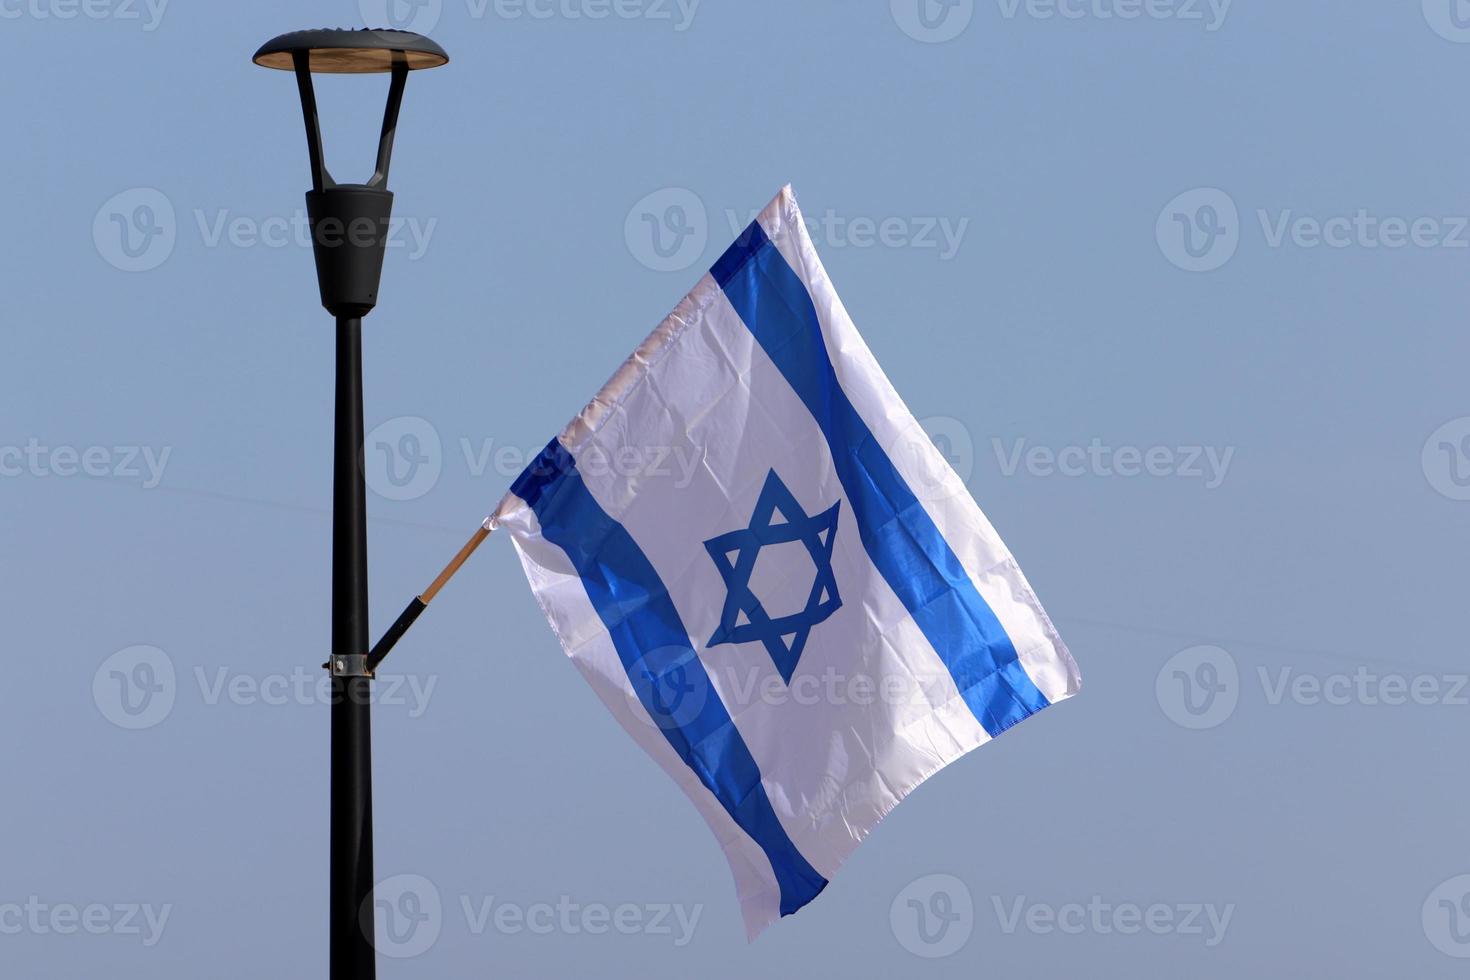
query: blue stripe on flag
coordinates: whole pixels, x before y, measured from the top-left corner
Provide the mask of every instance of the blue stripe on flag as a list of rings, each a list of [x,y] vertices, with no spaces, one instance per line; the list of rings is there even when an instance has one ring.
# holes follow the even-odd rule
[[[554,439],[510,488],[536,513],[543,537],[565,551],[580,577],[590,600],[607,629],[639,699],[678,755],[718,800],[738,826],[764,850],[780,887],[780,915],[789,915],[811,901],[828,884],[795,847],[777,817],[762,784],[759,769],[698,658],[677,609],[653,566],[625,527],[607,514],[588,490],[571,455]]]
[[[756,221],[718,261],[710,271],[743,321],[815,418],[827,440],[838,476],[850,501],[865,550],[948,669],[967,704],[992,737],[1049,704],[1019,662],[1012,641],[929,516],[845,394],[827,352],[816,310],[807,288]]]

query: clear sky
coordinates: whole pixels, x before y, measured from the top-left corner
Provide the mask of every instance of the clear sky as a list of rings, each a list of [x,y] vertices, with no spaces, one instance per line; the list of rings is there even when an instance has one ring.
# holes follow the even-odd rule
[[[0,607],[8,632],[0,711],[6,778],[0,813],[0,973],[23,978],[324,976],[328,716],[314,689],[328,641],[332,333],[300,229],[308,166],[292,78],[251,65],[254,48],[280,31],[396,20],[442,42],[453,62],[409,79],[392,178],[399,225],[364,341],[374,636],[493,508],[523,461],[561,427],[784,182],[794,184],[836,288],[899,391],[949,451],[1055,619],[1083,670],[1083,694],[943,771],[890,816],[816,902],[748,946],[721,851],[675,785],[623,734],[559,650],[503,537],[492,537],[392,656],[375,716],[377,865],[398,916],[430,916],[382,959],[383,977],[1460,976],[1470,951],[1464,558],[1470,545],[1469,169],[1470,13],[1445,0],[1392,4],[1179,0],[826,0],[450,0],[220,4],[171,0],[0,0],[0,54],[6,73],[0,447]],[[342,181],[368,175],[385,84],[380,76],[319,82],[329,164]]]

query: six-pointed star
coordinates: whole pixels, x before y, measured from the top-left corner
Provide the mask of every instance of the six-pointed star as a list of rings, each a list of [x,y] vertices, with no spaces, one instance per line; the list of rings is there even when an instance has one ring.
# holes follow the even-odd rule
[[[718,627],[707,645],[763,642],[784,681],[789,684],[811,629],[831,616],[841,605],[831,562],[841,500],[819,515],[809,517],[773,469],[769,472],[748,527],[724,534],[703,542],[726,584],[727,594]],[[815,567],[815,576],[804,608],[796,613],[772,619],[751,589],[750,581],[761,547],[791,542],[802,542]],[[778,512],[784,520],[780,523],[771,523]]]

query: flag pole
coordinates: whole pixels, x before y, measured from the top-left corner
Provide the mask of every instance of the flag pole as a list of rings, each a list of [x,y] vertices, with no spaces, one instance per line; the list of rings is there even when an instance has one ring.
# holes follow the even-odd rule
[[[493,518],[487,517],[482,524],[423,592],[413,598],[392,625],[368,654],[367,663],[368,674],[372,674],[433,599],[495,528]]]

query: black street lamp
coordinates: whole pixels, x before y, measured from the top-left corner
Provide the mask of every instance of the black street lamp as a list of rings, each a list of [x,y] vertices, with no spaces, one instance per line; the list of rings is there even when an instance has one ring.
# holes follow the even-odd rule
[[[408,71],[445,65],[449,58],[435,41],[403,31],[322,29],[288,33],[265,43],[252,58],[256,64],[295,72],[305,120],[313,186],[306,198],[322,304],[336,319],[336,378],[332,550],[332,623],[329,668],[332,679],[330,817],[330,976],[335,980],[371,980],[375,977],[370,697],[372,672],[369,665],[366,530],[366,493],[361,464],[364,437],[361,368],[361,320],[376,304],[393,197],[386,187],[398,113]],[[333,180],[324,161],[311,73],[392,73],[374,175],[364,184],[340,184]]]

